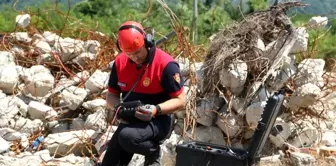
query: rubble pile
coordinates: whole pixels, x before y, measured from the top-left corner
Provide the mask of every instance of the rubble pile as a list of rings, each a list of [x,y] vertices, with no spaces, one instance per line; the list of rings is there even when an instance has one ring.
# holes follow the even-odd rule
[[[324,156],[335,157],[336,147],[336,114],[335,70],[327,70],[325,60],[310,58],[298,62],[295,56],[308,50],[308,30],[323,28],[328,24],[325,17],[314,17],[309,20],[309,27],[295,27],[285,13],[288,8],[302,5],[300,3],[294,2],[271,7],[268,11],[257,12],[245,17],[243,21],[229,25],[219,32],[211,37],[211,42],[205,60],[196,65],[196,75],[199,84],[195,87],[189,86],[189,88],[197,88],[199,93],[195,115],[198,123],[194,134],[194,139],[205,142],[226,145],[237,148],[248,148],[253,135],[269,98],[276,92],[283,92],[286,97],[281,112],[276,121],[262,152],[262,156],[274,156],[263,159],[266,163],[275,158],[278,163],[289,161],[300,165],[301,160],[305,160],[313,165],[322,154],[329,154]],[[184,115],[179,113],[175,132],[181,133],[184,123]],[[281,151],[288,148],[292,155],[288,156]],[[182,70],[189,71],[188,65]],[[189,136],[193,135],[189,131]]]
[[[184,75],[186,80],[185,89],[188,99],[195,96],[190,96],[189,89],[198,89],[197,107],[192,116],[196,117],[195,140],[240,148],[247,148],[268,99],[274,92],[285,89],[287,95],[282,113],[278,118],[263,152],[266,157],[261,160],[266,163],[275,163],[287,159],[286,155],[276,151],[286,146],[291,152],[290,160],[296,163],[316,162],[316,156],[312,156],[312,149],[318,150],[317,154],[332,157],[336,150],[336,127],[335,118],[336,102],[335,81],[336,71],[325,71],[325,61],[321,59],[305,59],[297,64],[295,54],[308,49],[308,35],[306,27],[294,27],[284,12],[285,6],[271,8],[269,11],[258,12],[246,17],[245,21],[231,25],[214,36],[205,61],[195,64],[197,85],[188,84],[188,75]],[[86,165],[94,165],[95,161],[101,159],[104,154],[101,150],[106,141],[111,138],[117,126],[108,124],[113,116],[106,107],[105,97],[109,72],[103,69],[112,60],[114,55],[102,54],[109,44],[103,34],[96,31],[90,40],[82,40],[60,36],[53,32],[24,31],[29,27],[30,15],[17,15],[16,22],[24,30],[11,33],[2,38],[7,44],[0,47],[0,165]],[[177,118],[173,133],[162,145],[165,165],[173,165],[176,145],[193,136],[190,128],[184,134],[186,115],[182,109],[175,114]],[[318,17],[310,21],[310,26],[316,28],[325,27],[325,20]],[[134,155],[131,165],[143,165],[144,156]],[[189,67],[187,60],[180,61],[182,73],[188,73]]]

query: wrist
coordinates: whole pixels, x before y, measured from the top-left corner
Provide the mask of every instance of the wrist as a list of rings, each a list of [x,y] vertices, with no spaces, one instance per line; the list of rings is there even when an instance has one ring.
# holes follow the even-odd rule
[[[162,111],[160,106],[159,105],[155,105],[156,109],[156,115],[160,115]]]

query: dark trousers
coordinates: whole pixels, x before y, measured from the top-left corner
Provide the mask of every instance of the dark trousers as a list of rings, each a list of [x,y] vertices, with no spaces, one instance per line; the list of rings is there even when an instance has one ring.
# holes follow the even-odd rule
[[[158,120],[154,120],[150,122],[141,123],[137,124],[120,124],[110,140],[104,157],[101,166],[127,166],[130,161],[135,153],[143,155],[148,156],[156,152],[159,148],[159,141],[165,137],[168,132],[161,125]]]

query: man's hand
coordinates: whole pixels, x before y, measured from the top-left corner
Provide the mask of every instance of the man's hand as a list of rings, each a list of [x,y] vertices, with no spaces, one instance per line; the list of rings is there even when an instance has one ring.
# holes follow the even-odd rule
[[[156,115],[157,111],[157,109],[155,105],[142,105],[144,106],[140,106],[138,110],[135,113],[135,117],[143,121],[149,121]]]

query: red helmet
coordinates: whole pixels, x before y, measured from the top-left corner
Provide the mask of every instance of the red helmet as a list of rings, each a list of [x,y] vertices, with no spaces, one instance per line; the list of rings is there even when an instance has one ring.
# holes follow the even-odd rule
[[[120,26],[118,36],[118,44],[121,50],[125,52],[133,52],[137,50],[143,46],[144,45],[144,41],[145,33],[143,28],[141,24],[134,21],[126,21]]]

